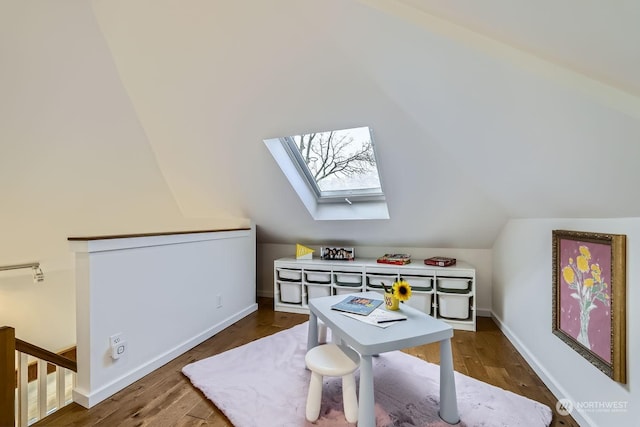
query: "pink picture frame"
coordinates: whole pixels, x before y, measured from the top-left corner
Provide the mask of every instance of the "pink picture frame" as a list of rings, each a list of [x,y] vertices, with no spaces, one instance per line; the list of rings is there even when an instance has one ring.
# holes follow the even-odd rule
[[[552,230],[553,285],[553,333],[604,373],[617,382],[626,383],[626,235],[563,230]]]

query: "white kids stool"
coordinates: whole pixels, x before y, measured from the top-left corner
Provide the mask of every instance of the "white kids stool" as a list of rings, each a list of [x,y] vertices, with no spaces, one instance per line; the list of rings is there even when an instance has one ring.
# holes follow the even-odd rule
[[[349,347],[341,347],[335,344],[323,344],[313,348],[306,353],[305,359],[306,367],[312,371],[306,405],[306,419],[311,422],[315,421],[319,418],[323,384],[323,376],[342,377],[343,405],[346,420],[351,423],[357,422],[358,416],[358,406],[355,379],[353,374],[359,365],[359,354]]]

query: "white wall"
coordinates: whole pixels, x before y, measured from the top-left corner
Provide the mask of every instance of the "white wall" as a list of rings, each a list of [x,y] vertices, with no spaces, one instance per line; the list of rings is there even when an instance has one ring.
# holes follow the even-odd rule
[[[257,309],[255,283],[255,228],[248,230],[73,242],[72,246],[76,253],[77,303],[77,343],[78,365],[77,386],[74,390],[74,401],[86,407],[90,407],[110,396]],[[110,337],[119,333],[128,346],[122,357],[116,360],[111,358]]]
[[[636,285],[640,277],[640,263],[634,241],[640,238],[640,218],[624,219],[549,219],[511,220],[503,229],[493,248],[493,312],[507,335],[558,398],[567,398],[575,402],[626,402],[626,408],[619,412],[589,410],[571,413],[582,426],[637,426],[640,418],[640,407],[631,404],[631,400],[640,401],[640,377],[635,371],[640,350],[640,337],[637,326],[640,321],[640,294]],[[619,234],[625,234],[627,238],[627,365],[628,381],[626,385],[615,382],[597,369],[552,333],[552,233],[553,229],[562,229]]]
[[[0,325],[15,326],[17,337],[56,352],[75,344],[75,293],[72,255],[68,247],[67,236],[96,235],[224,228],[250,225],[247,219],[223,217],[194,221],[186,220],[167,184],[114,65],[110,52],[97,25],[90,2],[82,1],[52,2],[9,1],[0,3],[0,118],[0,193],[2,197],[0,213],[0,265],[40,261],[46,281],[33,285],[30,270],[0,273]]]
[[[468,263],[476,268],[476,293],[477,299],[476,303],[478,315],[483,316],[489,315],[492,304],[491,300],[492,254],[490,249],[442,249],[426,248],[355,246],[355,252],[356,258],[376,258],[386,253],[408,253],[412,255],[412,263],[422,263],[425,258],[436,256],[449,256]],[[289,244],[268,244],[264,243],[258,245],[257,273],[258,277],[258,295],[263,296],[273,297],[273,261],[279,258],[288,257],[295,257],[295,243]],[[310,245],[304,245],[315,250],[314,258],[319,257],[320,246]]]

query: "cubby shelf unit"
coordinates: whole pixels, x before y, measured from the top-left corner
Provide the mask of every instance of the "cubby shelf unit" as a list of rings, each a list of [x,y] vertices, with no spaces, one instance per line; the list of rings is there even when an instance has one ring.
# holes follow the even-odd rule
[[[429,266],[415,262],[404,265],[380,264],[374,259],[362,259],[351,261],[299,260],[292,258],[283,258],[274,261],[274,310],[279,311],[305,314],[309,312],[308,305],[309,299],[317,297],[367,291],[383,292],[382,284],[389,286],[397,280],[403,279],[410,283],[412,290],[412,297],[405,303],[452,325],[455,329],[476,331],[476,291],[475,268],[467,263],[458,261],[454,266],[444,267]]]

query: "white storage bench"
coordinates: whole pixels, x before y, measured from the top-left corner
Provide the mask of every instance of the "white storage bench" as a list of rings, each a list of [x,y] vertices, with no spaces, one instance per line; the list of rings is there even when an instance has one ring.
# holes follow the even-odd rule
[[[405,303],[450,324],[456,329],[471,330],[476,329],[475,300],[475,268],[459,260],[454,266],[446,267],[429,266],[422,264],[422,260],[416,260],[406,265],[378,264],[375,259],[359,259],[352,261],[298,260],[291,258],[285,258],[274,261],[274,310],[279,311],[301,313],[309,313],[308,304],[310,299],[325,296],[367,291],[383,292],[383,285],[389,287],[396,281],[403,278],[412,286],[412,297]]]

